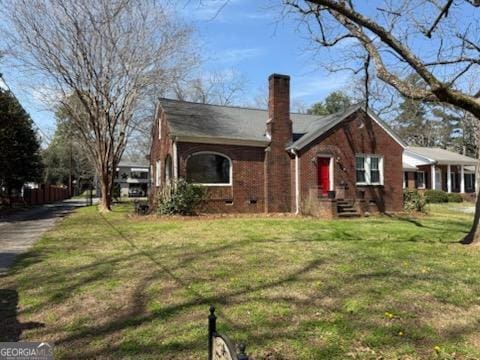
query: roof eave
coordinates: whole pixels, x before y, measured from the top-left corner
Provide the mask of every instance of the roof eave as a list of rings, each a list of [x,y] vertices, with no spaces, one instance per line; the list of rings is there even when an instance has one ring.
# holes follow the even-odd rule
[[[172,134],[176,142],[198,143],[207,144],[237,145],[244,146],[261,147],[265,147],[269,145],[270,141],[266,139],[265,140],[249,139],[230,138],[212,137],[204,137],[184,135],[176,134]]]
[[[286,150],[300,150],[306,146],[317,138],[330,130],[342,122],[351,115],[355,113],[356,111],[364,109],[363,103],[362,105],[361,103],[351,108],[351,110],[343,114],[339,120],[332,123],[331,126],[318,133],[314,131],[310,135],[306,134],[291,145]],[[389,128],[387,124],[385,123],[375,114],[368,108],[366,110],[367,115],[373,120],[393,139],[405,150],[408,146],[401,140],[399,136],[395,134],[393,130]]]
[[[286,148],[288,150],[300,150],[309,144],[317,138],[330,130],[343,121],[348,117],[360,109],[361,105],[354,106],[350,111],[343,114],[343,116],[336,121],[332,122],[329,127],[325,129],[321,128],[314,131],[306,134]],[[323,131],[317,131],[321,129]]]
[[[462,160],[440,160],[436,161],[437,166],[438,165],[454,165],[452,166],[459,165],[464,165],[468,166],[469,165],[474,165],[472,166],[478,165],[478,162],[476,161]]]
[[[437,162],[437,160],[430,158],[424,155],[418,153],[412,150],[407,147],[404,150],[404,152],[408,152],[418,157],[422,158],[426,160],[426,164],[421,164],[424,165],[429,165],[436,164]]]

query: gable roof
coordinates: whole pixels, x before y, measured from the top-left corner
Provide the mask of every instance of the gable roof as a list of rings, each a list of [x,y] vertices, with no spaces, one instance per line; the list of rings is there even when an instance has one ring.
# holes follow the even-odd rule
[[[289,146],[289,149],[299,150],[330,130],[354,113],[360,110],[364,110],[364,105],[360,103],[348,107],[345,111],[336,113],[322,117],[320,121],[313,122],[309,128],[307,133]],[[371,118],[385,131],[400,145],[405,149],[406,145],[395,133],[388,125],[381,120],[369,109],[367,109],[367,115]]]
[[[267,146],[271,140],[266,136],[266,123],[268,119],[268,111],[261,109],[204,104],[168,99],[160,99],[160,105],[165,114],[172,136],[176,137],[181,141],[192,141],[216,143],[245,143],[258,146]],[[331,129],[356,111],[362,109],[362,104],[356,104],[341,112],[325,116],[291,113],[290,117],[292,121],[293,135],[293,143],[289,145],[287,149],[300,149],[307,145],[316,138]],[[405,147],[400,138],[372,113],[368,109],[367,113],[378,123],[400,144]]]
[[[449,165],[447,164],[456,165],[475,165],[479,162],[476,159],[447,150],[439,148],[432,148],[424,147],[410,146],[406,148],[406,151],[423,157],[440,165]]]

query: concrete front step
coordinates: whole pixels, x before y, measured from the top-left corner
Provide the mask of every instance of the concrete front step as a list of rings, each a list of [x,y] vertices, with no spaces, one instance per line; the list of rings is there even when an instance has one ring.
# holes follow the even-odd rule
[[[345,205],[352,206],[354,202],[352,201],[337,201],[337,205],[341,206]]]
[[[361,215],[359,214],[354,206],[354,201],[350,199],[345,199],[341,200],[337,200],[337,213],[338,217],[347,218],[360,217]]]
[[[337,210],[339,213],[350,212],[355,212],[356,214],[356,209],[352,207],[338,207]]]
[[[362,216],[359,213],[355,212],[339,212],[338,215],[338,217],[349,218],[358,217]]]

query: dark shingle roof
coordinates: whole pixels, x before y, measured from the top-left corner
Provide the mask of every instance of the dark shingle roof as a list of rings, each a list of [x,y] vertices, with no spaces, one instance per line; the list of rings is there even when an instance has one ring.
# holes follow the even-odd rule
[[[187,137],[210,138],[249,141],[256,141],[268,144],[269,140],[265,134],[269,111],[260,109],[212,105],[188,102],[168,99],[160,99],[160,104],[166,115],[172,136]],[[362,105],[354,105],[341,112],[325,116],[310,115],[294,113],[290,114],[293,130],[293,143],[287,148],[292,149],[300,149],[319,136],[331,129],[351,114],[360,109]],[[400,139],[391,133],[400,144]],[[375,120],[381,121],[376,117]]]

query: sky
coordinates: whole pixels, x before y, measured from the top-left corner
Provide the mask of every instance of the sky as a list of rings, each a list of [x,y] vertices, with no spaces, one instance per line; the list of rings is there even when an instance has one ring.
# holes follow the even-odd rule
[[[351,72],[342,72],[330,73],[320,65],[337,59],[338,47],[327,50],[314,45],[304,32],[304,26],[299,25],[294,16],[283,16],[280,12],[283,7],[280,0],[164,0],[173,4],[182,20],[191,25],[195,31],[195,43],[199,49],[203,60],[199,72],[205,74],[226,71],[234,74],[238,74],[247,80],[246,92],[240,102],[243,105],[254,105],[254,99],[263,93],[266,97],[267,82],[268,76],[273,73],[288,74],[291,78],[291,105],[301,103],[308,107],[314,103],[323,100],[327,95],[336,90],[347,90],[353,76]],[[35,90],[25,85],[29,79],[14,69],[3,66],[0,62],[0,70],[9,86],[29,113],[43,134],[52,135],[55,127],[55,121],[53,113],[41,100],[42,83]],[[472,10],[471,6],[466,8],[459,15],[467,24],[478,15],[480,9]],[[358,3],[362,10],[368,13],[378,5],[376,0],[366,0]],[[421,49],[422,54],[429,54],[428,43],[416,41],[413,46]],[[350,52],[351,46],[347,42],[345,49]],[[456,28],[463,25],[453,22]],[[431,50],[432,56],[436,55],[436,51]]]
[[[317,66],[312,58],[312,53],[306,50],[311,44],[296,29],[296,24],[292,18],[283,19],[278,11],[279,5],[272,9],[273,0],[231,0],[226,3],[222,0],[204,0],[200,1],[187,1],[176,6],[183,20],[192,24],[196,32],[195,38],[200,46],[203,62],[201,71],[231,71],[244,77],[247,81],[243,104],[253,104],[254,98],[266,89],[268,76],[273,73],[287,74],[291,76],[291,91],[292,103],[297,101],[309,105],[322,99],[332,91],[342,88],[348,80],[348,74],[330,74]],[[38,90],[26,86],[26,80],[20,72],[0,65],[0,71],[7,83],[43,133],[49,135],[53,134],[55,123],[54,115],[42,101]],[[37,89],[41,89],[40,83]]]
[[[190,7],[186,11],[185,17],[190,19],[196,24],[204,44],[203,55],[208,58],[207,69],[233,69],[242,74],[249,80],[249,88],[254,92],[266,87],[268,76],[273,73],[289,74],[291,78],[291,91],[292,101],[299,100],[307,104],[311,104],[322,99],[331,92],[345,85],[348,78],[348,74],[337,74],[333,75],[320,68],[313,57],[310,41],[297,30],[297,24],[292,17],[281,17],[279,2],[255,0],[231,0],[225,4],[223,0],[202,2],[202,5]]]

